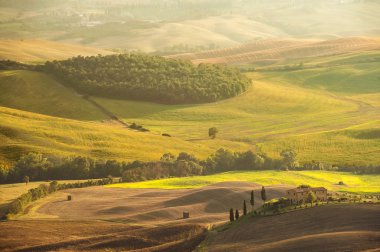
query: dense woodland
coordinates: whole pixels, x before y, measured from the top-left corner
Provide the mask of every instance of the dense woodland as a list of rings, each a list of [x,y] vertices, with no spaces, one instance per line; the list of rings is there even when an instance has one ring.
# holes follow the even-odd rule
[[[316,170],[342,171],[351,172],[358,174],[380,174],[380,166],[365,166],[361,167],[353,166],[334,166],[330,164],[315,161],[301,165],[297,163],[296,153],[291,150],[286,150],[281,152],[282,159],[273,159],[264,154],[253,153],[252,151],[240,152],[234,152],[224,149],[220,149],[205,160],[200,160],[192,155],[183,152],[176,156],[169,153],[164,154],[159,161],[147,162],[136,161],[127,163],[114,160],[96,160],[86,157],[76,157],[62,158],[51,156],[47,156],[37,153],[30,153],[20,158],[13,167],[7,167],[0,164],[0,183],[22,182],[27,175],[29,181],[53,180],[76,179],[93,179],[110,177],[122,177],[123,182],[140,181],[172,177],[180,177],[196,175],[204,175],[227,171],[240,170]]]
[[[122,54],[120,55],[81,57],[81,56],[62,61],[47,62],[41,69],[49,74],[53,74],[65,84],[69,85],[78,91],[84,94],[114,98],[140,100],[172,104],[178,104],[212,102],[238,95],[245,91],[250,86],[250,81],[236,69],[228,68],[224,66],[216,65],[202,64],[195,66],[191,62],[180,60],[168,59],[158,56],[151,56],[143,54]]]

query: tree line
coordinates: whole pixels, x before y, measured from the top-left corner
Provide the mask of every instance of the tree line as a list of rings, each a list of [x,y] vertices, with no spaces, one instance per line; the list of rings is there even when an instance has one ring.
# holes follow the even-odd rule
[[[22,182],[26,175],[31,181],[77,179],[94,179],[103,178],[108,176],[121,177],[124,182],[140,181],[173,177],[182,177],[196,175],[205,175],[228,171],[243,170],[320,170],[352,172],[358,174],[380,174],[380,165],[360,166],[335,166],[325,163],[315,161],[301,165],[297,161],[295,152],[291,150],[286,150],[281,152],[282,159],[274,159],[269,157],[263,153],[255,153],[251,151],[235,152],[221,148],[206,159],[201,160],[190,154],[184,152],[180,153],[176,156],[170,153],[166,153],[158,161],[144,162],[140,161],[126,162],[122,162],[115,160],[98,160],[87,157],[63,157],[48,156],[38,153],[30,153],[21,157],[11,168],[0,164],[0,183],[7,183]]]
[[[74,188],[82,188],[91,186],[95,186],[111,184],[114,182],[112,178],[104,178],[100,180],[89,180],[84,182],[66,183],[61,184],[56,181],[49,182],[49,185],[45,184],[41,184],[36,188],[29,189],[28,192],[23,194],[10,203],[7,214],[8,219],[10,216],[18,214],[23,212],[26,206],[30,203],[46,196],[59,190]]]
[[[83,94],[122,99],[128,99],[148,101],[170,104],[178,104],[212,102],[227,98],[233,97],[242,93],[250,86],[250,80],[239,72],[239,70],[220,65],[205,64],[201,64],[197,66],[188,61],[176,59],[169,59],[158,56],[154,56],[143,54],[120,54],[120,55],[76,57],[67,60],[47,62],[42,66],[36,68],[54,75],[64,83],[72,87]]]

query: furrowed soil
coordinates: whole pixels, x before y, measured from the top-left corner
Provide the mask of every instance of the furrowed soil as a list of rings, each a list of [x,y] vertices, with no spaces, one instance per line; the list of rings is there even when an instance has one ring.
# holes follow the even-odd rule
[[[275,216],[256,218],[249,218],[227,230],[219,233],[209,238],[206,251],[360,251],[380,248],[380,207],[377,205],[351,205],[326,205],[298,211],[291,212]]]

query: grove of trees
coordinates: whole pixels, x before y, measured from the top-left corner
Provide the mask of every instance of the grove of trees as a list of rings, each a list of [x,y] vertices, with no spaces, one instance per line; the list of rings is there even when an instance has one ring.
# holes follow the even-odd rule
[[[225,66],[206,64],[194,65],[189,61],[173,59],[168,59],[158,56],[153,56],[142,54],[119,54],[121,55],[97,56],[85,57],[79,56],[67,60],[48,62],[44,65],[39,67],[39,69],[48,73],[53,74],[65,84],[69,85],[78,91],[84,94],[122,99],[128,99],[148,101],[169,104],[179,104],[212,102],[235,96],[245,91],[250,86],[250,81],[236,69],[230,68]]]

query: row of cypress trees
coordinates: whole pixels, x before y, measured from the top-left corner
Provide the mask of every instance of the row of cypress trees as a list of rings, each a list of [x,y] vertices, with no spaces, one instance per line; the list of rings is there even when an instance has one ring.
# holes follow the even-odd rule
[[[230,218],[230,222],[234,222],[234,221],[239,219],[240,215],[239,210],[237,209],[236,208],[235,212],[233,208],[230,208],[230,213],[229,211]],[[254,190],[251,191],[250,200],[250,204],[252,207],[252,213],[254,208],[255,203],[255,199]],[[264,186],[262,186],[261,193],[261,198],[264,202],[267,200],[266,191]],[[243,203],[243,214],[244,216],[248,214],[246,200],[244,200]]]

